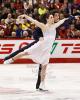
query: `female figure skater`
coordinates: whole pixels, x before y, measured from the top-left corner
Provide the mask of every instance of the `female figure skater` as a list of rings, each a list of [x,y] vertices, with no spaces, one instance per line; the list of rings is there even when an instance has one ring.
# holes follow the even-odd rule
[[[33,45],[38,42],[40,38],[43,38],[43,34],[41,29],[39,27],[35,27],[35,29],[32,35],[33,35],[34,41],[30,43],[26,46],[22,48],[21,48],[18,50],[12,53],[4,58],[4,64],[8,64],[11,63],[11,59],[18,54],[29,48]],[[41,79],[40,72],[41,74],[41,64],[39,64],[38,78],[37,79],[36,85],[36,89],[38,89],[40,85]]]
[[[52,45],[55,39],[56,33],[56,28],[62,24],[65,23],[63,22],[69,18],[65,18],[56,23],[54,23],[54,18],[52,14],[47,14],[47,18],[46,16],[47,20],[47,23],[45,24],[41,23],[36,20],[35,20],[32,18],[26,15],[21,15],[27,18],[25,19],[27,19],[36,24],[36,25],[42,29],[43,34],[44,38],[42,38],[36,43],[32,46],[23,52],[19,54],[12,58],[14,59],[11,59],[11,62],[13,62],[13,61],[26,55],[29,55],[32,60],[37,63],[42,65],[41,74],[41,81],[40,85],[39,90],[46,91],[44,81],[45,81],[46,69],[47,66],[49,62],[50,55],[50,51],[52,47]]]

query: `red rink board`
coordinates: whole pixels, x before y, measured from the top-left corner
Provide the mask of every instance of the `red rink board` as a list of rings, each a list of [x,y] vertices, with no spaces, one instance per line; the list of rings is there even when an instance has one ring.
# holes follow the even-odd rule
[[[50,62],[48,63],[80,63],[80,58],[50,58]],[[20,59],[16,60],[13,64],[34,64],[36,62],[34,62],[30,59]],[[4,60],[2,59],[0,59],[0,64],[3,64]]]
[[[50,63],[80,63],[80,39],[75,40],[73,39],[63,40],[65,39],[61,40],[60,39],[55,41],[56,44],[55,49],[50,59]],[[9,51],[10,50],[6,50],[6,48],[10,49],[11,51],[11,49],[13,50],[9,53],[8,54],[12,53],[13,52],[18,49],[21,44],[25,43],[29,43],[34,40],[30,40],[16,39],[0,39],[0,53],[3,51],[5,52],[5,53]],[[19,59],[14,62],[16,64],[33,64],[34,63],[31,59],[25,58],[21,59]],[[5,54],[0,54],[0,65],[1,64],[3,63],[3,58],[7,57],[6,56]],[[10,48],[7,47],[8,45],[9,47]],[[5,51],[4,49],[5,47]]]

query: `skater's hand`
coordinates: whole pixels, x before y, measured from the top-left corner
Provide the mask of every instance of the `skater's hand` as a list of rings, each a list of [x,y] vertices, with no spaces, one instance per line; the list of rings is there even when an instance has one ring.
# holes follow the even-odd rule
[[[79,16],[75,16],[75,19],[79,20]]]
[[[30,17],[29,16],[25,14],[21,15],[26,18],[26,19]]]
[[[18,17],[25,18],[23,17],[27,18],[27,15],[25,14],[23,14]]]

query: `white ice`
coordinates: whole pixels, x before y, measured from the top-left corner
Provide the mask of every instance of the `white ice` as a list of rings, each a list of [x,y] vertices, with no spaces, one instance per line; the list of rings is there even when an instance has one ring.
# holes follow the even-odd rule
[[[46,78],[45,83],[46,81],[46,88],[49,89],[49,92],[42,92],[36,91],[35,87],[37,78],[38,66],[40,65],[34,64],[25,64],[17,65],[13,64],[9,65],[0,65],[0,100],[80,100],[80,64],[75,63],[71,64],[67,63],[69,64],[49,64],[47,69]]]

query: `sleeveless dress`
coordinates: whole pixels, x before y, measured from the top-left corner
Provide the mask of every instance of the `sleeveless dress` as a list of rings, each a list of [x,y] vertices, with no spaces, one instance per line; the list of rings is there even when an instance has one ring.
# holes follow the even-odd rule
[[[40,64],[44,65],[49,63],[50,56],[50,52],[52,48],[52,46],[54,42],[56,34],[56,28],[61,25],[64,21],[65,20],[61,21],[62,22],[59,21],[58,23],[51,25],[48,29],[47,28],[45,32],[43,32],[43,35],[44,39],[40,41],[39,41],[35,44],[23,52],[30,54],[29,55],[30,59],[31,59],[35,62],[39,64]]]

